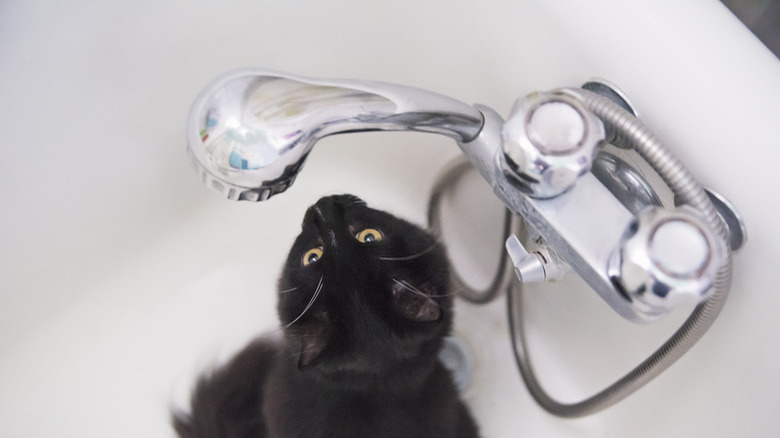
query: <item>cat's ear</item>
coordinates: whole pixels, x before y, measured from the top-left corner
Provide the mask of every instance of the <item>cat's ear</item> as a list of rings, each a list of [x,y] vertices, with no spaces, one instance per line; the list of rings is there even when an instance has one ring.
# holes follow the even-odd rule
[[[326,323],[322,324],[318,323],[307,325],[298,335],[300,342],[299,370],[307,367],[321,355],[329,343],[330,331]]]
[[[429,296],[398,284],[392,288],[392,307],[405,318],[411,321],[418,322],[430,322],[437,321],[441,317],[442,311],[441,306]]]

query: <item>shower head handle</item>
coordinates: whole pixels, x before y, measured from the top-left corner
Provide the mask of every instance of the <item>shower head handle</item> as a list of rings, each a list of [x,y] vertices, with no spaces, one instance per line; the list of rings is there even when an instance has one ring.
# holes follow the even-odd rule
[[[244,69],[227,73],[217,78],[204,88],[191,107],[187,127],[188,151],[205,184],[221,192],[229,199],[238,200],[261,201],[285,190],[292,184],[314,144],[323,137],[339,133],[384,130],[432,132],[449,136],[460,142],[468,142],[477,136],[483,125],[483,115],[472,106],[437,93],[411,87],[374,81],[331,79],[316,79],[258,69]]]

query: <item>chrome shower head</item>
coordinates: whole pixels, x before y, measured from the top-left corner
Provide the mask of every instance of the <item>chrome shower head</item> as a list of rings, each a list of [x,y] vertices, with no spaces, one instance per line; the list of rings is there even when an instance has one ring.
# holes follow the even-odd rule
[[[313,145],[321,138],[337,133],[379,130],[398,130],[432,132],[446,135],[466,143],[478,135],[483,123],[482,114],[474,107],[442,95],[410,87],[371,81],[313,79],[262,70],[245,69],[228,73],[214,80],[202,91],[193,104],[188,117],[188,148],[204,183],[234,200],[262,201],[287,189],[294,181]]]

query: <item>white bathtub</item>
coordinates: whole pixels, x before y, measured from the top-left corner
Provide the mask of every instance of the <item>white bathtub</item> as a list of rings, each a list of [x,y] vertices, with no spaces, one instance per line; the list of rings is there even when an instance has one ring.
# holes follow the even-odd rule
[[[202,186],[186,161],[184,123],[189,105],[202,86],[218,74],[237,67],[256,66],[321,77],[355,77],[396,82],[437,91],[467,102],[482,102],[506,115],[514,99],[530,91],[580,83],[592,75],[608,78],[629,93],[647,123],[669,142],[702,181],[730,198],[745,216],[752,239],[736,259],[733,293],[719,320],[697,346],[665,373],[625,401],[601,413],[573,421],[551,416],[535,405],[522,384],[511,355],[503,299],[482,307],[459,302],[457,331],[475,351],[476,376],[465,394],[487,438],[523,436],[565,437],[776,436],[780,433],[780,343],[778,247],[776,172],[780,91],[780,63],[720,3],[697,1],[546,1],[320,2],[191,2],[167,0],[93,4],[85,1],[4,2],[0,7],[0,202],[0,437],[171,437],[167,410],[184,401],[195,374],[229,355],[255,334],[276,327],[274,283],[305,208],[323,194],[351,191],[373,204],[423,224],[428,193],[444,164],[460,152],[451,140],[423,134],[377,133],[329,137],[315,148],[298,180],[288,192],[262,204],[228,202]],[[529,302],[529,335],[543,383],[561,399],[575,401],[611,382],[661,343],[685,315],[677,314],[654,326],[636,326],[620,319],[593,293],[573,279],[550,288],[533,287]],[[471,239],[476,254],[491,254],[500,241],[491,228],[499,214],[495,201],[473,199],[474,229],[488,235]],[[475,276],[487,277],[488,266],[474,265]],[[454,257],[470,253],[453,242]]]

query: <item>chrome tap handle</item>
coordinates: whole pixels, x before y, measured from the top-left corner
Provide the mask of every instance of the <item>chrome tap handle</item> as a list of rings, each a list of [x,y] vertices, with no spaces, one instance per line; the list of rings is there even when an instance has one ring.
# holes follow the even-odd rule
[[[648,319],[654,319],[682,306],[698,304],[709,294],[713,282],[726,256],[726,242],[716,236],[699,217],[694,209],[683,207],[672,210],[651,206],[640,211],[625,233],[620,245],[613,253],[609,262],[610,275],[636,309]]]
[[[383,130],[417,131],[444,134],[462,142],[469,142],[477,136],[483,125],[483,115],[472,106],[439,94],[411,87],[372,81],[315,79],[262,70],[246,69],[228,73],[214,80],[196,98],[188,117],[188,151],[206,184],[234,200],[261,201],[285,190],[292,184],[314,144],[323,137],[338,133]]]
[[[507,175],[516,178],[518,187],[533,198],[551,198],[559,195],[568,189],[583,175],[590,170],[597,150],[604,144],[605,133],[603,124],[577,97],[567,94],[565,90],[556,90],[546,93],[533,93],[517,101],[502,129],[504,161],[510,169]]]

